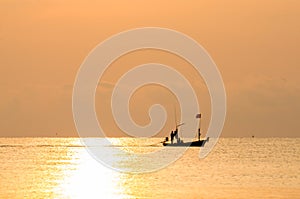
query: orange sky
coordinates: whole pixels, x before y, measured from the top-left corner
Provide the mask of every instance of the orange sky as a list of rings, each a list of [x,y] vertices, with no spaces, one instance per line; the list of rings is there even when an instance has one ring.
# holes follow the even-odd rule
[[[293,136],[299,136],[300,123],[296,120],[300,114],[300,80],[299,76],[300,68],[299,46],[300,42],[300,4],[298,0],[229,1],[126,1],[60,1],[56,0],[42,1],[26,0],[22,1],[4,0],[0,2],[0,64],[1,68],[0,79],[1,96],[0,101],[0,136],[55,136],[56,132],[61,136],[76,136],[71,107],[72,103],[72,88],[78,69],[86,55],[100,42],[112,35],[122,31],[138,27],[155,26],[174,29],[190,36],[202,45],[210,54],[218,66],[223,78],[227,94],[228,108],[226,121],[222,136]],[[210,115],[207,90],[198,90],[198,96],[205,96],[198,101],[203,107],[206,115]],[[149,61],[149,56],[156,52],[147,52],[143,55],[137,52],[139,61]],[[97,92],[97,108],[106,104],[98,95],[102,94]],[[163,60],[172,65],[172,59],[165,54]],[[207,116],[204,120],[203,129],[207,129],[209,120]],[[119,135],[114,128],[112,136]],[[134,63],[136,59],[132,58],[128,63]],[[119,65],[125,66],[121,58]],[[157,57],[164,56],[158,53]]]

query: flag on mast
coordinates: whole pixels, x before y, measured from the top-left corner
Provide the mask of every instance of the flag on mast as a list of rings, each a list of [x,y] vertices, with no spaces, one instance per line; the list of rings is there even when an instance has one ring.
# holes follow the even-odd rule
[[[196,118],[201,118],[201,114],[200,113],[196,115]]]

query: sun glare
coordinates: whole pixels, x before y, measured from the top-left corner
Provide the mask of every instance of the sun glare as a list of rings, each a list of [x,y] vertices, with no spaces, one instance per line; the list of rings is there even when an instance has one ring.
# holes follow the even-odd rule
[[[72,168],[66,169],[64,174],[64,178],[60,186],[61,191],[65,197],[76,198],[124,198],[122,188],[119,183],[120,177],[118,173],[106,167],[94,160],[86,150],[79,148],[74,154],[70,165],[73,165]]]

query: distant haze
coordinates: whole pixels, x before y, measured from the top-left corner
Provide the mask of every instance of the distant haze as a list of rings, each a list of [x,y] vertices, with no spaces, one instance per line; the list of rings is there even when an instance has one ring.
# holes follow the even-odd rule
[[[299,54],[300,38],[300,1],[292,0],[279,1],[275,0],[219,1],[137,1],[52,1],[25,1],[5,0],[0,2],[0,89],[0,136],[78,136],[74,124],[72,114],[72,90],[78,69],[86,56],[96,45],[111,36],[125,30],[142,27],[155,26],[173,29],[190,36],[203,46],[209,53],[219,68],[223,78],[227,95],[227,114],[225,126],[221,136],[228,137],[299,137],[300,122],[298,120],[300,113],[300,58]],[[210,98],[205,84],[184,60],[170,53],[153,50],[145,50],[130,53],[116,60],[100,81],[96,94],[96,107],[99,121],[109,133],[109,136],[125,136],[115,125],[110,110],[110,95],[115,83],[121,75],[134,66],[151,62],[163,63],[177,69],[189,79],[196,90],[203,117],[203,134],[207,130],[210,118]],[[174,125],[174,104],[178,106],[175,98],[168,90],[154,85],[150,85],[135,92],[130,104],[133,119],[140,125],[146,125],[149,121],[147,110],[154,103],[160,103],[166,107],[169,118],[163,132],[157,136],[166,136]]]

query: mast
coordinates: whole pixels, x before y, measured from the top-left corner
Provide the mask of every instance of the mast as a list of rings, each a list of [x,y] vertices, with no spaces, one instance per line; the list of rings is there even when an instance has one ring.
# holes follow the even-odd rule
[[[196,115],[196,118],[199,118],[199,122],[198,133],[198,139],[200,142],[201,131],[200,133],[201,129],[201,113],[200,113]]]
[[[176,109],[176,105],[174,105],[175,120],[175,129],[176,133],[175,136],[177,140],[177,144],[180,139],[178,127],[182,125],[183,124],[177,125],[177,120]]]

